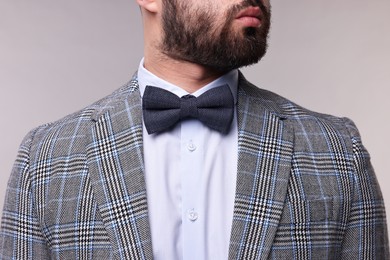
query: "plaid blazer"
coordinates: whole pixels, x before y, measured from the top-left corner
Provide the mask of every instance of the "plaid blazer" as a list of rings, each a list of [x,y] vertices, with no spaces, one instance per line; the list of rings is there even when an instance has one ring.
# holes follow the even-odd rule
[[[367,153],[363,147],[357,130],[351,120],[310,112],[275,94],[259,89],[248,82],[240,75],[237,113],[238,117],[238,163],[236,192],[229,253],[230,259],[389,259],[389,254],[385,212],[382,196]],[[59,121],[39,127],[29,133],[21,145],[9,182],[2,219],[0,241],[0,259],[152,259],[152,247],[148,219],[147,196],[144,177],[141,100],[136,77],[126,85],[109,96],[86,108]]]

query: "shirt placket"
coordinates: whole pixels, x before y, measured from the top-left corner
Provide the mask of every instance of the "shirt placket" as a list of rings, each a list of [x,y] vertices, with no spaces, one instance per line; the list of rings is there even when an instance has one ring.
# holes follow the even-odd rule
[[[203,134],[201,123],[195,120],[191,120],[182,122],[181,129],[181,171],[180,171],[182,179],[182,221],[183,255],[183,259],[202,259],[203,245],[202,238],[204,218],[201,207],[199,194],[201,182],[203,147],[201,147],[202,134]]]

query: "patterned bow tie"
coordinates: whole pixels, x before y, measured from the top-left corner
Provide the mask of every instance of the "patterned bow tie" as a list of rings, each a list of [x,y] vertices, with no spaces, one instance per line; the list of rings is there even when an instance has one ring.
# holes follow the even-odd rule
[[[151,134],[167,130],[182,120],[193,118],[197,119],[210,128],[225,134],[229,132],[234,112],[234,99],[228,84],[223,86],[211,89],[207,91],[198,97],[190,95],[186,95],[180,98],[174,94],[163,89],[151,86],[146,86],[143,96],[143,111],[144,121],[148,134]]]

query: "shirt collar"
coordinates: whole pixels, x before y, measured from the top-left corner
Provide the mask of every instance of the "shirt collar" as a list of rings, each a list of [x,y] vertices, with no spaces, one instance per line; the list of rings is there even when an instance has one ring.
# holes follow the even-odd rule
[[[164,89],[180,97],[190,94],[187,91],[158,77],[143,67],[144,59],[142,59],[139,66],[137,74],[138,82],[140,90],[142,96],[147,85],[159,87]],[[239,74],[237,68],[227,73],[208,84],[191,94],[196,97],[213,88],[221,86],[227,84],[230,88],[234,98],[235,104],[237,103],[237,98],[238,80]]]

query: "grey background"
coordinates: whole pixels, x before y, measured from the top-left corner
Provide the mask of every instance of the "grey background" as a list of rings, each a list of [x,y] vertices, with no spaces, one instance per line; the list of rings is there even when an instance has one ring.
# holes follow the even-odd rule
[[[143,51],[142,26],[139,10],[134,0],[68,0],[64,1],[42,0],[0,0],[0,109],[1,113],[0,142],[0,208],[2,208],[7,182],[19,144],[26,133],[35,126],[58,119],[87,105],[111,92],[129,80],[138,66]],[[278,93],[312,110],[352,118],[358,126],[366,146],[370,152],[384,196],[387,208],[390,209],[390,190],[387,185],[390,179],[388,172],[390,123],[389,118],[390,50],[390,0],[304,0],[286,1],[271,1],[273,6],[273,23],[268,54],[259,64],[244,70],[246,77],[261,87]]]

